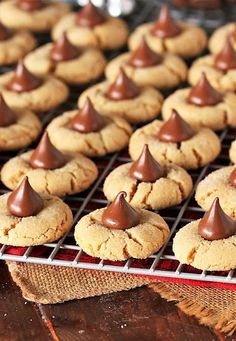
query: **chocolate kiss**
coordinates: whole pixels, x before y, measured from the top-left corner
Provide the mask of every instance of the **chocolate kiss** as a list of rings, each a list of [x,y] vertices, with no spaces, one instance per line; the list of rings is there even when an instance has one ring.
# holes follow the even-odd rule
[[[226,71],[230,69],[235,69],[236,67],[236,52],[232,46],[229,37],[228,37],[223,48],[220,53],[218,53],[215,57],[215,64],[214,62],[215,67],[219,69],[219,70]]]
[[[157,136],[160,141],[178,143],[189,139],[194,135],[194,131],[193,130],[187,122],[183,120],[183,118],[178,114],[176,110],[172,110],[172,114],[170,118],[163,125],[160,129]]]
[[[25,11],[30,11],[39,10],[46,6],[46,3],[44,1],[40,0],[18,0],[17,2],[17,6],[21,9]]]
[[[41,85],[42,81],[28,71],[24,65],[22,60],[20,60],[17,65],[16,70],[11,80],[10,81],[7,85],[7,89],[11,91],[20,92],[18,93],[30,91],[34,89],[35,89]]]
[[[106,94],[106,96],[110,99],[115,101],[131,99],[136,97],[140,94],[140,90],[138,86],[129,78],[127,76],[122,68],[120,68],[120,71],[115,81],[110,86]]]
[[[87,98],[85,103],[83,107],[79,110],[76,116],[72,119],[71,124],[71,128],[82,133],[89,133],[99,131],[104,125],[104,120],[94,108],[89,98]]]
[[[215,198],[212,204],[210,210],[205,213],[203,217],[200,221],[198,225],[198,231],[199,235],[206,239],[211,241],[216,240],[227,238],[235,234],[236,232],[236,222],[225,213],[222,209],[219,202],[219,198]]]
[[[229,182],[232,186],[236,187],[236,167],[231,173],[229,178]]]
[[[78,51],[76,47],[69,42],[65,33],[63,33],[61,37],[57,42],[53,44],[53,46],[49,54],[49,56],[53,61],[57,62],[71,60],[77,57],[78,55]]]
[[[206,106],[213,106],[221,102],[222,98],[222,97],[219,92],[216,91],[211,85],[206,77],[205,73],[202,73],[202,74],[197,84],[193,87],[192,88],[187,98],[187,102],[194,105],[201,107]]]
[[[119,192],[115,199],[104,211],[102,217],[102,222],[107,228],[123,230],[128,229],[139,224],[139,216],[138,214],[133,207],[129,205],[127,201],[125,200],[126,194],[126,192]]]
[[[151,50],[147,43],[145,38],[143,37],[138,48],[133,52],[129,62],[129,64],[135,67],[148,67],[159,64],[161,63],[162,59],[161,55],[158,54]]]
[[[1,22],[0,24],[0,41],[3,41],[8,39],[9,37],[10,39],[11,34],[9,29],[7,29]]]
[[[164,168],[154,159],[150,152],[147,144],[145,144],[143,148],[142,152],[140,156],[133,164],[130,169],[130,176],[135,178],[140,181],[145,182],[154,182],[164,176],[165,174]]]
[[[103,23],[106,19],[105,15],[100,11],[89,1],[87,5],[86,5],[77,13],[76,18],[76,25],[80,26],[89,27],[91,28],[95,26]]]
[[[61,167],[65,165],[66,161],[62,153],[54,147],[50,141],[49,137],[47,132],[45,132],[42,137],[37,147],[32,154],[30,160],[30,164],[32,168],[49,169],[53,170]]]
[[[169,10],[168,6],[164,5],[161,8],[158,20],[155,22],[153,27],[151,31],[152,34],[160,38],[165,38],[172,37],[176,36],[181,33],[181,29],[180,28],[175,22],[171,16]]]
[[[9,126],[14,123],[15,123],[16,120],[14,112],[8,107],[2,95],[0,93],[0,127],[5,127]]]
[[[7,208],[9,212],[10,213],[14,216],[21,217],[35,216],[36,215],[42,210],[44,205],[42,199],[38,193],[32,188],[28,180],[28,177],[26,176],[21,183],[9,196],[7,202]]]

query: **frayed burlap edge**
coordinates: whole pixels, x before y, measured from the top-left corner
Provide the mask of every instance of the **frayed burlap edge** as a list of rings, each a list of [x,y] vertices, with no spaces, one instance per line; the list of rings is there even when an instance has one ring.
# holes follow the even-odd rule
[[[161,297],[169,301],[174,301],[179,309],[190,316],[194,316],[198,319],[200,323],[213,328],[227,335],[232,335],[236,330],[236,292],[228,290],[215,288],[203,287],[195,287],[183,284],[163,282],[155,282],[148,286],[161,295]]]

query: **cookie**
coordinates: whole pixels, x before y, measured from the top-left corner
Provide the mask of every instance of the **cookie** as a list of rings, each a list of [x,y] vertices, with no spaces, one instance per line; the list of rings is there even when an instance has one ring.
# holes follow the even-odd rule
[[[235,127],[236,125],[236,114],[235,110],[236,102],[236,95],[232,92],[228,92],[222,95],[214,90],[206,78],[203,74],[197,84],[192,88],[180,89],[169,96],[164,102],[162,112],[164,120],[167,120],[171,115],[173,108],[177,110],[183,119],[196,129],[199,129],[203,127],[207,127],[214,130],[221,130],[228,126]]]
[[[6,65],[16,63],[19,59],[23,57],[28,53],[35,48],[36,44],[36,40],[31,33],[24,30],[14,31],[9,30],[0,23],[0,65]]]
[[[187,264],[202,270],[219,271],[230,270],[236,268],[236,250],[235,246],[236,240],[236,222],[224,213],[220,205],[218,197],[213,202],[209,211],[205,213],[204,217],[200,220],[194,221],[182,228],[179,231],[174,238],[173,243],[173,250],[177,259],[182,263]]]
[[[232,183],[232,179],[230,182],[230,177],[232,173],[235,168],[233,165],[228,167],[224,167],[211,173],[204,179],[200,182],[196,190],[195,198],[198,204],[205,210],[209,209],[215,197],[219,197],[220,202],[223,209],[228,215],[234,219],[236,219],[236,188]]]
[[[159,17],[155,23],[146,23],[138,26],[130,36],[128,43],[130,50],[135,50],[139,45],[142,37],[145,37],[150,48],[159,53],[169,52],[185,58],[191,58],[197,56],[205,49],[207,42],[207,36],[204,30],[189,23],[179,21],[175,22],[171,17],[167,7],[163,6],[161,9]]]
[[[69,91],[66,85],[61,81],[54,77],[46,77],[42,79],[38,78],[32,74],[26,69],[20,60],[17,67],[15,72],[8,72],[0,76],[0,92],[2,93],[7,104],[11,105],[13,107],[21,109],[27,109],[38,112],[43,112],[47,111],[56,107],[65,101],[69,95]]]
[[[138,87],[131,79],[127,77],[123,70],[121,69],[114,83],[107,81],[94,85],[83,92],[79,98],[78,103],[79,106],[83,106],[88,96],[91,99],[96,109],[105,116],[112,117],[115,115],[122,117],[131,123],[140,123],[152,120],[160,114],[163,98],[159,91],[151,87]]]
[[[13,110],[7,106],[3,98],[0,93],[0,150],[5,151],[16,150],[27,146],[31,144],[38,136],[41,130],[41,124],[39,120],[36,115],[32,112],[28,110]]]
[[[218,54],[214,55],[208,55],[200,58],[195,61],[189,71],[188,79],[191,85],[195,85],[198,81],[203,71],[212,85],[212,86],[217,89],[221,92],[232,91],[236,91],[236,83],[235,79],[236,75],[236,49],[235,51],[228,37],[222,50]]]
[[[151,153],[158,162],[163,165],[167,165],[173,163],[186,169],[196,169],[214,160],[218,155],[220,153],[221,147],[220,141],[218,137],[213,131],[208,128],[202,128],[192,134],[186,140],[175,142],[169,141],[161,141],[158,136],[162,128],[168,123],[158,120],[154,120],[154,121],[136,130],[131,136],[129,144],[129,152],[132,159],[136,160],[139,156],[145,144],[148,144]],[[171,136],[171,129],[169,135],[166,133],[166,137]],[[173,120],[172,118],[168,121]]]
[[[143,259],[158,251],[167,240],[169,233],[169,228],[161,216],[155,213],[145,210],[137,210],[133,213],[131,205],[127,208],[125,203],[124,194],[121,192],[115,200],[121,202],[121,210],[128,214],[135,214],[138,216],[136,221],[131,221],[135,224],[128,228],[124,228],[119,225],[120,214],[112,229],[111,227],[104,226],[105,214],[108,209],[98,209],[85,216],[76,224],[74,237],[76,241],[85,252],[92,256],[110,260],[125,260],[132,257]]]
[[[47,194],[59,196],[63,196],[78,193],[87,189],[96,179],[98,175],[98,171],[94,162],[81,154],[77,154],[74,156],[63,155],[65,160],[55,168],[45,162],[42,166],[42,154],[40,161],[35,162],[35,157],[32,163],[32,157],[35,151],[29,151],[13,158],[6,162],[1,171],[1,179],[5,186],[12,190],[16,188],[21,180],[26,176],[28,177],[31,185],[37,192]],[[41,143],[41,149],[53,149],[53,145],[48,147],[49,141],[45,141],[45,134],[36,150],[40,148]],[[44,155],[44,160],[53,158],[51,150],[49,150],[47,156]]]
[[[85,130],[82,119],[85,117],[83,112],[87,111],[86,116],[92,113],[94,116],[93,109],[91,102],[86,102],[81,115],[81,110],[73,110],[65,113],[53,119],[47,128],[48,133],[53,144],[60,150],[66,153],[77,153],[79,152],[91,157],[101,156],[118,151],[124,148],[128,145],[129,139],[132,133],[132,128],[124,119],[115,116],[109,117],[101,117],[102,124],[95,129],[94,130],[94,125]],[[91,124],[92,121],[91,116],[88,116],[87,121]],[[72,126],[72,123],[76,120],[77,125]],[[82,116],[78,122],[79,115]]]
[[[70,42],[79,47],[95,47],[101,49],[107,49],[111,50],[120,48],[126,43],[128,36],[128,29],[126,23],[121,19],[105,15],[99,10],[89,2],[83,9],[76,13],[71,13],[63,17],[54,27],[52,31],[52,40],[58,40],[65,31]]]
[[[56,44],[49,43],[40,47],[27,55],[24,62],[27,68],[36,75],[43,76],[54,75],[67,83],[74,85],[86,83],[94,81],[102,75],[106,64],[106,60],[102,53],[97,48],[91,48],[79,50],[69,43],[69,42],[64,34]]]
[[[124,164],[116,168],[109,174],[105,180],[103,188],[104,194],[109,201],[114,200],[118,192],[123,191],[127,193],[126,199],[131,205],[140,209],[149,209],[158,210],[179,204],[188,197],[192,189],[192,180],[189,174],[183,169],[175,165],[170,165],[162,167],[155,161],[149,151],[147,146],[145,146],[139,158],[136,162]]]
[[[14,0],[10,0],[0,4],[0,21],[5,25],[10,28],[15,29],[26,29],[30,31],[37,32],[49,32],[52,28],[60,18],[69,12],[70,8],[67,4],[58,2],[50,1],[45,1],[37,0],[31,1],[19,0],[21,1]]]
[[[141,86],[152,86],[158,89],[168,89],[176,87],[186,79],[187,75],[187,66],[181,58],[170,53],[165,53],[160,55],[151,50],[148,46],[145,39],[143,38],[138,49],[134,53],[128,52],[120,55],[112,60],[107,66],[105,72],[106,76],[110,81],[114,81],[118,74],[121,67],[123,68],[127,75],[129,77],[136,83]]]
[[[55,241],[61,237],[70,229],[73,218],[70,208],[60,199],[58,197],[46,195],[39,195],[33,190],[26,177],[16,191],[2,195],[0,198],[0,243],[15,246],[28,246],[41,245],[45,243],[49,243]],[[30,202],[25,198],[30,198],[32,198]],[[15,214],[11,213],[12,210]]]
[[[231,144],[229,151],[229,156],[232,163],[236,164],[236,140],[234,140]]]
[[[231,44],[233,45],[234,49],[236,49],[236,39],[235,41],[236,35],[236,27],[235,23],[229,23],[223,26],[222,26],[215,30],[211,37],[210,36],[208,47],[211,53],[215,54],[221,51],[221,50],[224,46],[225,42],[228,37],[230,37]]]

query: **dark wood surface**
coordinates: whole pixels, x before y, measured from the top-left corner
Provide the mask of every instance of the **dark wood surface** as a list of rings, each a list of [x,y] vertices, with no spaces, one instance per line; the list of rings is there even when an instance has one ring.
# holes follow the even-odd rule
[[[223,340],[236,341],[236,335],[228,338],[206,327],[200,325],[195,318],[188,317],[175,307],[174,303],[169,303],[162,299],[148,288],[141,288],[125,292],[117,293],[55,305],[42,305],[26,302],[22,297],[18,288],[13,282],[4,263],[0,261],[0,341],[57,340],[70,341],[139,341],[192,341],[196,340],[200,341]]]

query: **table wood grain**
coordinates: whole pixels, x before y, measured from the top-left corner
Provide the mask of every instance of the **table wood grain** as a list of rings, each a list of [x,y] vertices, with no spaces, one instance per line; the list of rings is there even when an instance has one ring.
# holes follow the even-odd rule
[[[236,335],[226,338],[221,334],[204,326],[200,325],[196,319],[185,315],[172,303],[167,302],[148,288],[140,288],[126,292],[117,293],[54,305],[41,305],[28,302],[23,299],[19,289],[12,280],[4,263],[0,261],[0,341],[45,341],[49,340],[76,341],[161,341],[212,341],[223,340],[236,341]]]

